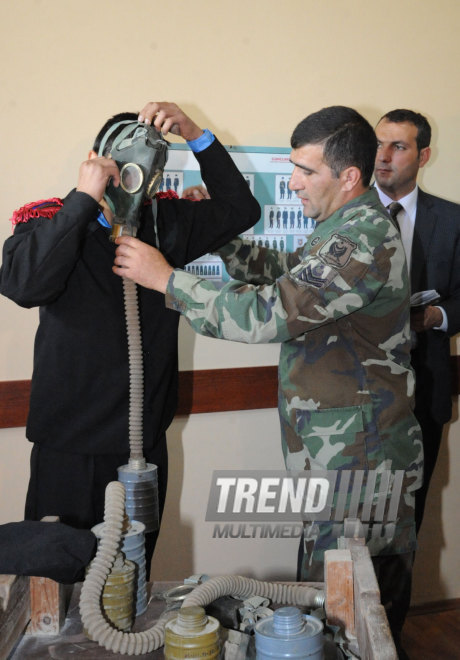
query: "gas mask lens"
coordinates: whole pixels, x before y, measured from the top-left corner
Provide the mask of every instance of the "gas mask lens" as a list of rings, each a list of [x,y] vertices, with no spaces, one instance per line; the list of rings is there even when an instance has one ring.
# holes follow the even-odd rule
[[[127,163],[120,169],[120,184],[125,192],[132,194],[138,191],[141,187],[143,183],[144,177],[142,170],[136,163]]]

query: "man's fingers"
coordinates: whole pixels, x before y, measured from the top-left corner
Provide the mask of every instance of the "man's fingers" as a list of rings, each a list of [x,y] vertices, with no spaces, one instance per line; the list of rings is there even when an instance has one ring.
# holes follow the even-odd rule
[[[112,268],[113,273],[119,276],[124,277],[128,277],[128,274],[127,269],[123,268],[123,267],[115,265],[113,265]]]
[[[120,236],[115,239],[115,243],[120,246],[127,245],[125,246],[135,247],[141,243],[142,242],[138,239],[132,236],[127,235],[124,235]]]
[[[156,102],[148,102],[143,108],[140,112],[138,117],[138,121],[148,123],[146,124],[151,124],[155,116],[158,112],[159,108],[159,104]]]

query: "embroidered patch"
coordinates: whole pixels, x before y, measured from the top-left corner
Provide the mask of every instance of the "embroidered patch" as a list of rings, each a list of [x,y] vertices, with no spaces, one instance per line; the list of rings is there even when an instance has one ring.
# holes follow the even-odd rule
[[[326,286],[335,277],[335,273],[327,266],[321,262],[316,260],[306,263],[306,266],[297,272],[293,274],[297,281],[319,288]]]
[[[352,254],[357,249],[357,244],[345,237],[335,233],[321,248],[318,253],[322,260],[329,265],[339,268],[345,267],[348,263]]]

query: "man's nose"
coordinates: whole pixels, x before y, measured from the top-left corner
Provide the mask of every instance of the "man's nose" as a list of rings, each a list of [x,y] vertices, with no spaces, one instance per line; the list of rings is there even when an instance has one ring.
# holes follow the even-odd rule
[[[377,151],[377,160],[381,161],[382,162],[387,162],[391,160],[391,151],[389,147],[382,146],[381,145]]]
[[[297,182],[297,178],[295,174],[295,169],[292,173],[290,178],[288,182],[288,187],[291,191],[295,191],[299,189],[299,186]]]

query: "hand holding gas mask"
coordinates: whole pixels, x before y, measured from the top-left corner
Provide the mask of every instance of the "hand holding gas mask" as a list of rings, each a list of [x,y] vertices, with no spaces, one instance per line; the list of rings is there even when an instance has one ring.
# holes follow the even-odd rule
[[[162,135],[170,131],[189,141],[201,136],[203,132],[176,104],[151,102],[142,109],[137,122],[129,120],[121,121],[111,126],[101,141],[99,149],[99,165],[102,169],[105,165],[107,175],[111,167],[103,160],[109,144],[109,159],[116,164],[120,175],[108,176],[106,180],[107,185],[103,196],[113,216],[112,240],[123,235],[136,236],[141,208],[146,198],[153,199],[160,187],[167,158],[167,143]]]
[[[119,170],[115,161],[105,157],[98,157],[94,150],[89,153],[89,159],[83,162],[80,167],[77,187],[77,191],[84,192],[92,197],[99,203],[102,199],[108,182],[112,180],[113,185],[118,186],[120,182]]]
[[[203,130],[196,124],[174,103],[162,102],[150,102],[141,110],[138,120],[147,124],[151,124],[164,135],[170,132],[181,137],[188,142],[202,136]]]

